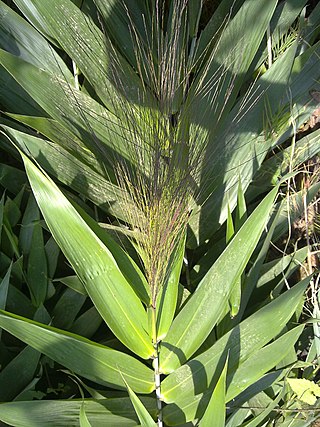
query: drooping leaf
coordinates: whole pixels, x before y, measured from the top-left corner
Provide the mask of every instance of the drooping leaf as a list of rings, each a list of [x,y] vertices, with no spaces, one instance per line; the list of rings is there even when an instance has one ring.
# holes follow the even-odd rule
[[[79,416],[82,404],[89,421],[94,427],[104,427],[108,425],[115,427],[137,427],[139,422],[129,398],[114,398],[97,400],[91,399],[49,400],[40,400],[4,403],[0,405],[0,420],[14,427],[26,427],[26,414],[28,414],[28,420],[33,427],[63,427],[75,425],[79,425]],[[143,398],[142,401],[149,411],[155,413],[155,403],[153,398]]]
[[[22,317],[0,310],[0,327],[4,329],[29,345],[76,373],[100,384],[110,386],[117,389],[124,389],[123,381],[118,369],[121,369],[122,375],[134,391],[141,393],[150,393],[154,388],[153,371],[136,359],[126,354],[101,345],[80,336],[38,323]]]
[[[0,63],[26,91],[33,99],[37,101],[46,112],[60,123],[67,127],[67,129],[85,142],[91,151],[97,151],[97,145],[101,146],[100,150],[114,158],[117,151],[120,156],[127,157],[128,154],[124,147],[123,140],[126,130],[123,126],[120,130],[120,122],[117,123],[117,117],[88,95],[80,91],[75,89],[64,79],[58,76],[42,70],[18,57],[0,49]],[[108,173],[112,176],[112,171],[108,169]],[[105,164],[106,169],[110,164]]]
[[[39,165],[45,168],[47,172],[58,178],[61,182],[69,186],[87,198],[119,218],[124,220],[124,213],[120,206],[124,202],[125,194],[119,187],[107,180],[100,170],[100,173],[95,170],[96,162],[93,164],[89,162],[87,157],[91,158],[94,156],[81,143],[76,151],[73,146],[68,145],[69,140],[79,141],[68,132],[59,133],[59,129],[64,127],[57,124],[54,120],[35,118],[23,121],[29,126],[34,125],[34,122],[47,122],[54,127],[58,126],[59,140],[50,132],[45,133],[46,136],[53,138],[53,142],[18,131],[7,126],[3,126],[6,135],[27,155],[31,155],[38,161]],[[16,118],[21,120],[21,116],[14,115]],[[42,132],[42,126],[37,126]]]

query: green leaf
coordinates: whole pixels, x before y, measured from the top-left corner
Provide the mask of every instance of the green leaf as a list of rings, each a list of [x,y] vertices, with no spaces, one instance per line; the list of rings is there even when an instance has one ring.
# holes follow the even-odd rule
[[[172,256],[172,260],[168,267],[171,271],[168,272],[168,277],[158,296],[157,303],[157,340],[159,341],[164,339],[172,323],[176,309],[178,294],[179,281],[182,267],[185,250],[185,244],[186,238],[183,236],[177,247],[175,252]]]
[[[227,302],[234,284],[243,271],[259,239],[271,211],[277,191],[276,187],[260,204],[248,219],[200,283],[194,293],[174,320],[165,340],[161,343],[160,364],[161,373],[170,373],[184,363],[196,351],[206,338],[220,317]]]
[[[94,161],[93,155],[88,149],[84,147],[82,142],[70,132],[66,131],[63,126],[59,125],[56,121],[44,118],[26,118],[26,116],[14,115],[10,115],[14,118],[21,121],[43,133],[46,136],[53,139],[53,142],[18,131],[7,126],[2,126],[6,134],[26,155],[30,155],[36,159],[40,165],[49,173],[56,177],[62,182],[92,201],[103,209],[107,208],[110,213],[124,220],[124,213],[121,207],[125,200],[126,196],[123,190],[106,179],[101,170],[97,172],[97,161]],[[77,150],[73,145],[78,145]]]
[[[22,219],[20,231],[19,236],[19,247],[24,255],[24,256],[29,255],[32,244],[32,240],[34,227],[36,223],[40,221],[40,212],[34,197],[32,193],[29,196],[27,204]]]
[[[231,318],[234,318],[239,312],[241,302],[242,284],[241,275],[235,282],[229,298],[230,314]]]
[[[58,266],[59,257],[60,253],[60,249],[53,238],[54,237],[50,237],[47,241],[45,245],[45,251],[47,259],[48,275],[48,276],[51,280],[54,277],[56,270]]]
[[[63,329],[70,330],[71,326],[72,326],[74,321],[85,301],[86,297],[77,292],[76,292],[71,289],[67,288],[63,293],[57,302],[52,312],[53,321],[53,325],[58,328]]]
[[[5,309],[6,307],[7,302],[8,294],[10,279],[12,268],[12,261],[4,277],[0,283],[0,309]],[[2,330],[0,327],[0,341],[1,343]],[[1,229],[0,231],[0,236],[1,234]]]
[[[232,376],[232,380],[229,385],[227,391],[226,400],[229,401],[237,396],[250,385],[259,380],[263,375],[282,361],[291,350],[292,346],[295,345],[304,328],[304,325],[299,325],[283,335],[270,344],[262,348],[250,355],[239,367]]]
[[[292,347],[297,341],[305,325],[300,325],[283,335],[275,341],[255,352],[247,359],[243,361],[235,371],[232,368],[227,378],[228,387],[227,385],[226,402],[230,401],[241,393],[248,387],[261,379],[265,373],[276,366],[290,351]],[[204,412],[208,404],[211,394],[210,385],[204,394],[193,392],[194,396],[189,396],[175,402],[175,405],[170,405],[164,415],[166,423],[170,423],[174,418],[176,423],[180,423],[184,421],[190,421]]]
[[[283,176],[289,172],[290,168],[294,169],[298,169],[300,165],[317,155],[319,150],[318,143],[320,135],[320,129],[313,131],[308,135],[295,142],[295,154],[293,159],[291,155],[292,147],[282,148],[280,152],[270,156],[268,159],[264,161],[250,186],[246,194],[250,202],[252,200],[270,188]]]
[[[226,411],[226,385],[227,369],[228,361],[226,361],[225,365],[217,383],[215,387],[211,397],[207,408],[199,424],[199,427],[212,427],[213,425],[216,427],[225,427]]]
[[[0,382],[1,386],[0,391],[0,400],[1,402],[13,400],[29,383],[33,379],[38,366],[41,353],[35,350],[31,347],[27,346],[0,372]]]
[[[307,26],[302,35],[304,41],[311,44],[316,39],[320,29],[320,4],[317,4],[313,9],[310,14],[307,21]]]
[[[269,0],[271,1],[261,3],[243,2],[241,7],[230,21],[228,21],[222,31],[213,55],[208,64],[193,83],[195,92],[200,80],[203,87],[209,86],[209,94],[205,97],[201,92],[193,100],[192,110],[195,121],[201,123],[206,127],[211,120],[210,128],[216,125],[221,120],[221,115],[225,116],[230,109],[237,95],[243,81],[246,73],[266,32],[267,26],[271,18],[277,3],[277,0]],[[211,97],[214,97],[214,109],[215,113],[212,113],[212,108],[208,108],[208,103],[213,102]],[[230,88],[232,89],[226,99],[226,94]],[[194,93],[191,89],[190,96],[194,97]],[[221,74],[223,74],[223,78],[219,81]],[[245,52],[245,55],[238,53]],[[233,54],[237,51],[237,55]]]
[[[191,38],[195,38],[197,36],[199,25],[200,18],[202,10],[203,2],[203,0],[191,0],[189,1],[188,2],[188,26]]]
[[[7,298],[10,280],[11,273],[12,269],[12,263],[11,263],[4,277],[0,283],[0,309],[5,309],[6,305]],[[0,337],[1,335],[1,329],[0,331]]]
[[[41,17],[41,25],[50,31],[48,31],[59,43],[63,49],[72,58],[93,87],[106,106],[112,111],[114,106],[113,99],[117,94],[112,83],[113,79],[113,72],[106,44],[105,36],[99,28],[94,24],[93,20],[89,18],[74,4],[69,0],[55,0],[55,3],[48,0],[15,0],[16,4],[25,12],[29,13],[28,9],[35,10],[37,15]],[[133,70],[121,56],[117,53],[117,60],[121,61],[123,84],[126,91],[126,95],[135,102],[139,102],[142,89],[141,84],[138,77]]]
[[[301,266],[307,257],[309,250],[307,246],[302,248],[291,254],[273,260],[267,263],[263,264],[259,273],[259,277],[256,283],[255,290],[256,295],[256,299],[262,294],[264,295],[269,293],[273,290],[272,294],[275,295],[273,288],[274,288],[273,280],[278,279],[281,284],[285,279],[285,278],[290,276],[295,270]],[[272,288],[269,287],[273,284]]]
[[[85,408],[84,404],[81,405],[80,414],[80,427],[92,427],[86,415]]]
[[[238,231],[241,227],[247,218],[247,214],[246,203],[242,186],[241,181],[241,179],[239,179],[237,201],[235,221],[235,230]]]
[[[6,310],[10,311],[14,313],[18,313],[23,316],[30,318],[34,316],[35,311],[35,307],[31,303],[30,299],[21,291],[14,286],[9,286],[8,295],[7,299]],[[21,270],[22,265],[22,258],[18,260],[17,264]]]
[[[0,242],[1,244],[2,231],[3,225],[4,209],[4,194],[3,192],[0,202]],[[0,175],[1,173],[1,164],[0,166]]]
[[[275,387],[287,375],[290,370],[290,369],[273,371],[264,375],[261,379],[254,384],[249,387],[237,398],[229,405],[232,407],[232,412],[231,416],[227,419],[226,427],[239,427],[242,423],[251,413],[251,409],[242,409],[240,405],[250,406],[249,402],[255,399],[259,399],[259,395],[269,388]],[[272,400],[268,398],[269,402]]]
[[[83,284],[78,277],[79,276],[67,276],[69,277],[65,277],[58,279],[58,280],[66,286],[67,286],[73,290],[85,296],[87,296],[88,295],[86,290]]]
[[[276,209],[279,209],[280,213],[273,236],[273,239],[276,241],[287,232],[289,224],[292,224],[295,220],[299,218],[302,212],[304,212],[304,204],[305,202],[309,205],[320,189],[320,182],[316,182],[309,187],[308,186],[307,192],[303,189],[289,196],[289,200],[285,199],[281,201],[276,205]]]
[[[79,316],[72,325],[71,332],[82,336],[87,338],[91,338],[98,329],[102,322],[102,318],[94,307],[92,307],[86,311]]]
[[[196,56],[198,60],[203,54],[209,55],[208,48],[213,42],[216,42],[220,34],[225,27],[226,20],[230,19],[236,14],[240,7],[243,2],[242,0],[234,1],[236,0],[222,0],[217,6],[208,23],[200,35],[198,43],[198,48],[196,52]]]
[[[40,171],[27,157],[22,154],[23,159],[33,192],[43,215],[52,234],[85,287],[88,294],[102,317],[114,333],[124,344],[141,357],[148,358],[153,355],[154,349],[150,337],[147,333],[147,314],[138,297],[119,269],[117,262],[110,251],[89,227],[50,178]]]
[[[73,77],[68,68],[61,58],[45,39],[24,19],[2,1],[0,3],[0,48],[17,55],[26,61],[31,63],[39,68],[44,69],[52,73],[62,76],[71,83],[73,82]]]
[[[46,114],[43,110],[32,98],[14,79],[7,71],[6,69],[0,66],[0,89],[1,107],[2,111],[13,112],[19,112],[20,114],[37,115],[37,116],[46,115]]]
[[[211,132],[212,136],[209,140],[207,149],[208,153],[213,153],[217,155],[210,155],[203,171],[205,191],[198,202],[202,206],[194,211],[190,219],[190,225],[200,243],[211,237],[213,232],[227,219],[227,208],[229,204],[232,211],[236,205],[238,193],[239,177],[240,176],[244,192],[264,159],[272,142],[272,138],[266,138],[264,127],[266,112],[266,101],[272,107],[269,116],[280,115],[278,111],[283,109],[289,118],[291,112],[286,93],[287,87],[291,72],[297,46],[293,45],[268,71],[259,78],[254,96],[255,102],[254,108],[249,108],[245,99],[241,99],[236,102],[228,116],[228,123],[237,123],[233,126],[227,126],[219,132],[212,128],[214,121],[210,118],[207,125],[208,130],[203,132]],[[289,121],[284,129],[290,128]],[[239,119],[239,110],[243,112]],[[301,102],[299,96],[296,102]],[[225,160],[221,161],[222,155]],[[203,136],[204,141],[208,140]]]
[[[98,400],[90,399],[50,400],[27,401],[6,403],[0,404],[0,420],[11,426],[18,427],[26,427],[26,415],[30,427],[54,427],[79,426],[79,416],[82,404],[89,421],[94,427],[103,427],[107,426],[118,427],[138,427],[138,420],[129,398],[111,398]],[[156,412],[155,401],[151,398],[144,398],[142,401],[149,411]]]
[[[0,63],[28,93],[35,100],[43,107],[45,111],[71,132],[84,141],[91,151],[96,152],[99,144],[99,154],[101,157],[101,150],[105,156],[109,155],[113,159],[116,153],[130,161],[130,156],[123,143],[126,134],[126,130],[123,126],[119,129],[120,123],[115,115],[111,113],[91,97],[80,91],[73,88],[65,79],[40,69],[16,56],[0,49]],[[113,176],[112,170],[108,170],[108,173]],[[105,167],[109,167],[108,163]]]
[[[126,386],[131,401],[139,420],[142,427],[156,427],[157,425],[154,421],[150,414],[138,397],[130,387],[123,377],[123,380]]]
[[[226,237],[226,243],[229,243],[234,235],[235,231],[233,221],[231,210],[229,204],[228,206],[227,224]]]
[[[272,217],[268,226],[268,230],[266,234],[263,239],[262,246],[254,260],[252,266],[247,274],[243,276],[243,280],[241,292],[241,297],[240,306],[239,310],[235,319],[229,319],[222,322],[225,331],[229,331],[235,324],[239,324],[247,307],[248,302],[253,291],[256,285],[258,278],[260,274],[260,270],[267,255],[270,245],[271,240],[276,226],[277,220],[280,214],[279,210],[276,210]]]
[[[77,335],[35,322],[31,320],[0,310],[0,326],[7,331],[19,339],[76,373],[97,383],[118,389],[124,389],[122,377],[119,372],[120,368],[123,376],[135,392],[142,393],[149,393],[153,391],[154,387],[153,371],[131,356],[101,345]]]
[[[14,194],[17,194],[25,184],[26,181],[25,172],[17,168],[13,167],[9,165],[0,163],[0,182],[3,187]],[[0,205],[1,207],[1,202]]]
[[[37,307],[44,303],[46,298],[48,285],[47,268],[47,261],[44,244],[43,233],[42,227],[40,222],[36,222],[33,227],[33,231],[30,251],[28,260],[27,275],[27,281],[28,287],[30,291],[33,304]]]
[[[277,397],[269,403],[265,410],[263,411],[258,415],[253,418],[246,426],[247,427],[255,427],[262,424],[259,424],[278,406],[280,401],[284,396],[285,388],[283,388],[279,393]],[[251,400],[250,399],[249,405],[251,404]]]
[[[136,0],[130,0],[130,9],[123,3],[116,0],[110,0],[106,2],[103,0],[95,0],[94,2],[103,18],[103,29],[111,39],[115,41],[117,48],[121,53],[136,70],[137,68],[137,64],[135,40],[132,31],[136,32],[143,43],[146,39],[146,33],[151,34],[152,29],[148,17],[148,6],[142,2],[138,5]],[[142,62],[142,57],[138,59]]]
[[[108,231],[103,229],[100,225],[87,214],[82,208],[72,201],[72,204],[83,219],[95,234],[110,251],[116,262],[120,270],[142,301],[148,306],[151,302],[150,289],[146,279],[139,267],[129,255],[112,237]]]
[[[281,50],[288,48],[288,43],[293,42],[298,36],[297,32],[301,32],[302,28],[301,27],[296,33],[294,29],[296,25],[295,23],[307,1],[305,0],[292,0],[290,3],[282,2],[278,4],[270,22],[270,31],[272,48],[273,52],[272,51],[273,60],[283,53]],[[268,50],[264,39],[247,75],[252,75],[253,71],[258,69],[266,60],[268,56]],[[305,42],[304,36],[302,36],[302,37]]]
[[[200,393],[205,391],[210,383],[216,379],[217,370],[222,369],[221,362],[229,351],[228,375],[232,375],[239,365],[280,333],[299,305],[309,281],[309,277],[302,281],[267,305],[247,318],[217,341],[214,345],[200,355],[191,360],[172,373],[162,381],[161,391],[165,402],[188,401],[195,392]]]

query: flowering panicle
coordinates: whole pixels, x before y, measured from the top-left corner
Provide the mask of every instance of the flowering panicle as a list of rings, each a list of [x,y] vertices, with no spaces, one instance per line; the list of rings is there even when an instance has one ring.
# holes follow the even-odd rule
[[[124,202],[128,224],[134,230],[137,237],[135,242],[144,265],[145,273],[151,292],[151,308],[156,309],[159,292],[167,279],[175,250],[185,231],[195,198],[198,194],[200,172],[206,153],[208,133],[194,117],[192,98],[211,95],[212,99],[203,114],[207,114],[217,108],[224,108],[215,104],[215,97],[226,85],[227,68],[222,65],[210,78],[205,78],[210,69],[210,64],[214,59],[214,49],[209,53],[205,51],[198,55],[194,49],[190,49],[190,35],[188,31],[188,0],[176,0],[172,2],[172,8],[168,10],[166,2],[157,0],[150,3],[152,22],[146,22],[147,18],[143,16],[144,30],[142,35],[136,27],[128,9],[123,5],[126,10],[135,58],[135,69],[141,83],[140,101],[134,103],[127,95],[127,79],[123,79],[123,71],[121,67],[121,59],[111,41],[107,40],[108,55],[110,60],[108,73],[120,95],[111,101],[121,124],[123,140],[127,154],[127,160],[122,157],[116,159],[116,174],[119,186],[125,190],[128,200]],[[202,67],[202,60],[205,64],[201,79],[193,82],[193,74],[196,66]],[[193,83],[192,97],[189,92]],[[199,117],[199,111],[195,116]]]

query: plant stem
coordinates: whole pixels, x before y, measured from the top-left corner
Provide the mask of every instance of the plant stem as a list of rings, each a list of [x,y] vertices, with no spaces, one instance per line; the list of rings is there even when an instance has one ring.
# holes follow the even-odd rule
[[[155,389],[157,405],[158,413],[158,419],[157,421],[158,427],[163,427],[162,414],[161,390],[160,385],[161,387],[161,382],[159,370],[159,361],[158,344],[155,344],[156,352],[156,356],[154,360],[155,383]]]
[[[158,418],[157,423],[158,427],[163,427],[162,414],[161,390],[161,380],[159,370],[159,346],[157,340],[157,333],[156,320],[157,322],[156,313],[156,309],[155,305],[151,305],[152,315],[152,339],[156,354],[153,362],[154,372],[155,389],[157,405],[158,413]]]

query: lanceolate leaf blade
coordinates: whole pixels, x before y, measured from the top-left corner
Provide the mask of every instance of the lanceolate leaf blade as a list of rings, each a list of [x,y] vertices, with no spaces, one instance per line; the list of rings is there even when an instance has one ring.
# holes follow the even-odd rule
[[[126,398],[117,398],[96,400],[92,399],[49,400],[29,401],[2,403],[0,406],[0,420],[11,426],[18,427],[26,427],[26,414],[28,414],[28,420],[33,427],[56,427],[77,426],[79,423],[79,416],[82,405],[90,423],[96,427],[105,427],[106,425],[114,427],[136,427],[139,422],[130,400],[127,396]],[[154,399],[146,397],[141,400],[149,411],[155,413],[156,408]]]
[[[40,222],[37,222],[33,228],[32,238],[30,252],[28,260],[27,274],[27,278],[28,286],[30,291],[33,304],[37,307],[44,303],[47,295],[48,280],[48,276],[47,259],[45,251],[43,234],[43,230]]]
[[[124,377],[133,390],[140,393],[149,393],[154,389],[153,371],[131,356],[101,345],[77,335],[54,328],[1,310],[0,313],[0,327],[4,329],[19,339],[76,373],[97,383],[113,387],[119,389],[125,389],[122,378],[119,372],[120,368]]]
[[[263,376],[263,374],[276,366],[286,355],[290,351],[292,346],[296,343],[304,328],[304,325],[299,325],[271,343],[251,355],[235,372],[229,384],[226,397],[226,400],[229,401],[241,393],[245,389]]]
[[[102,229],[95,220],[90,217],[81,207],[72,202],[73,205],[83,219],[93,231],[96,235],[105,245],[109,249],[115,260],[120,270],[142,301],[148,306],[151,302],[150,289],[146,279],[142,272],[132,258],[125,251],[121,246],[117,244],[107,231]]]
[[[185,237],[183,237],[179,243],[172,257],[172,264],[168,267],[172,270],[168,274],[168,278],[158,297],[157,326],[157,338],[160,342],[165,337],[173,321],[177,303],[179,282],[185,250]]]
[[[258,241],[272,209],[277,190],[276,187],[261,203],[252,214],[202,280],[195,292],[175,319],[161,347],[160,368],[162,373],[169,373],[187,361],[203,342],[215,325],[223,311],[232,290],[234,283],[239,277],[246,265]]]
[[[0,391],[0,402],[11,401],[30,383],[34,377],[38,366],[41,353],[35,350],[31,347],[27,346],[7,365],[0,371],[0,382],[1,386]]]
[[[207,408],[199,424],[199,427],[210,427],[214,425],[216,427],[225,427],[226,410],[225,406],[226,402],[226,388],[227,366],[227,361],[217,383],[211,397]]]
[[[290,290],[281,295],[273,301],[243,321],[220,339],[211,347],[206,351],[188,362],[172,373],[162,381],[161,391],[165,402],[169,403],[173,402],[188,401],[194,394],[204,392],[208,386],[217,376],[216,370],[222,369],[221,364],[221,360],[229,353],[228,374],[232,375],[236,368],[252,354],[264,346],[280,333],[295,311],[300,304],[306,288],[309,282],[309,278],[306,278]]]
[[[60,75],[72,83],[73,77],[68,68],[57,53],[43,37],[40,33],[25,20],[2,1],[0,1],[0,47],[5,50],[13,54],[19,53],[20,57],[40,68],[45,69],[50,72]]]
[[[92,164],[88,164],[85,154],[88,154],[88,149],[82,148],[81,155],[68,146],[68,139],[79,140],[66,132],[60,135],[61,140],[57,141],[53,137],[53,142],[22,132],[4,125],[0,125],[6,134],[25,154],[33,157],[41,167],[45,168],[47,172],[59,179],[59,181],[69,186],[105,210],[123,220],[124,213],[120,206],[125,201],[125,192],[117,186],[106,179],[101,172],[97,172]],[[28,126],[33,126],[35,122],[44,124],[44,122],[55,125],[57,123],[52,120],[44,118],[30,118],[24,121]],[[13,115],[17,121],[21,116]],[[42,131],[42,126],[39,126],[37,130]]]
[[[157,426],[154,421],[150,414],[141,401],[124,379],[125,384],[127,388],[129,395],[129,397],[141,424],[141,426],[146,427],[155,427]]]
[[[267,120],[267,116],[271,122],[279,111],[281,101],[283,105],[283,117],[290,116],[289,107],[286,91],[296,50],[296,45],[292,45],[266,73],[262,75],[256,83],[257,87],[253,89],[254,95],[250,94],[244,95],[233,107],[228,116],[228,124],[219,132],[215,132],[210,121],[207,126],[213,136],[209,139],[208,148],[208,161],[204,166],[203,177],[206,190],[202,197],[203,205],[192,214],[191,221],[191,226],[200,242],[204,241],[227,219],[227,208],[229,204],[231,211],[236,207],[239,179],[240,175],[243,192],[245,192],[254,175],[264,159],[273,141],[271,137],[267,139],[264,129],[264,124]],[[255,102],[254,109],[249,105],[249,101],[245,101],[247,96],[252,102],[252,96]],[[269,135],[273,127],[269,123]],[[266,104],[270,107],[267,115]],[[209,177],[210,185],[206,184]]]
[[[275,341],[254,353],[236,370],[234,374],[228,374],[227,383],[226,403],[231,400],[257,381],[267,372],[281,362],[286,356],[298,339],[303,329],[304,325],[300,325],[281,336]],[[211,391],[209,386],[205,393],[199,393],[191,397],[186,400],[182,400],[171,406],[165,407],[164,414],[165,421],[170,425],[173,420],[177,424],[187,421],[190,421],[204,412],[210,399]]]
[[[147,315],[139,299],[121,272],[112,254],[85,222],[50,178],[40,171],[27,157],[22,154],[23,159],[31,186],[40,209],[52,234],[86,288],[87,292],[104,320],[119,339],[133,351],[143,358],[150,358],[154,351],[150,338],[147,333]]]
[[[117,120],[116,116],[110,112],[92,98],[84,93],[75,89],[63,78],[40,69],[16,56],[0,49],[0,63],[14,78],[29,95],[54,119],[67,128],[67,130],[86,143],[90,150],[96,152],[98,143],[103,153],[107,153],[114,159],[116,151],[119,156],[128,156],[123,143],[126,131],[124,127],[120,128],[120,124]]]
[[[209,92],[206,97],[200,93],[193,101],[193,107],[194,119],[200,122],[206,127],[211,122],[210,128],[221,120],[221,115],[225,116],[235,100],[246,73],[266,32],[267,26],[271,18],[278,0],[269,0],[271,1],[260,3],[247,1],[242,3],[242,5],[233,18],[226,24],[221,33],[221,37],[217,42],[217,46],[213,56],[209,62],[208,68],[204,67],[204,71],[199,73],[198,80],[195,80],[194,86],[197,86],[199,80],[204,79],[203,86],[209,85]],[[211,101],[216,105],[215,109],[216,113],[212,113],[212,108],[207,108]],[[232,89],[226,100],[226,94],[231,87]],[[225,78],[219,80],[221,73]],[[194,96],[192,89],[189,95]],[[238,53],[245,52],[245,56]],[[217,94],[217,85],[219,88]]]
[[[92,19],[88,18],[71,0],[56,0],[53,2],[49,0],[15,0],[16,5],[21,8],[23,12],[30,13],[29,7],[37,12],[49,34],[53,36],[61,46],[75,62],[85,76],[95,89],[97,93],[108,108],[113,111],[113,103],[112,99],[117,91],[112,83],[112,67],[110,67],[110,60],[106,45],[104,34],[95,24]],[[136,102],[140,99],[139,92],[141,89],[138,78],[126,61],[122,59],[121,64],[123,68],[123,76],[126,76],[125,87],[126,93],[129,98]]]

